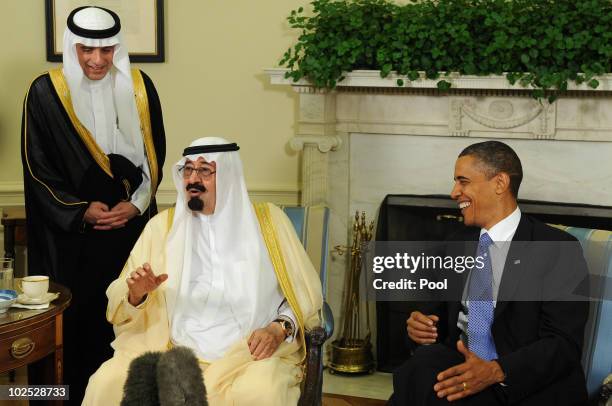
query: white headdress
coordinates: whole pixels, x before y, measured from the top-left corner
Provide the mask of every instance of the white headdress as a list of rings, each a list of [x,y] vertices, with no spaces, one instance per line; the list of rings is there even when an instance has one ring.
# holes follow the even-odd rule
[[[73,106],[77,117],[88,130],[93,133],[95,126],[91,98],[90,81],[84,74],[77,57],[76,48],[77,43],[90,47],[99,47],[114,46],[113,67],[110,72],[110,81],[113,91],[114,106],[117,116],[118,126],[121,136],[115,142],[116,147],[114,152],[124,156],[137,166],[141,166],[144,162],[144,152],[138,112],[136,107],[128,51],[121,35],[119,17],[112,11],[98,7],[81,7],[72,11],[69,17],[63,40],[63,72],[69,87]]]

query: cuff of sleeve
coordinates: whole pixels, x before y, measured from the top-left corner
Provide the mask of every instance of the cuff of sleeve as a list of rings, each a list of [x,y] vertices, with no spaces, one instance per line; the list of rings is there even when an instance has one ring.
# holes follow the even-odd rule
[[[141,310],[145,308],[149,300],[150,295],[148,294],[146,295],[144,300],[138,305],[137,306],[133,306],[129,301],[129,292],[125,294],[124,301],[124,308],[127,315],[132,318],[139,314],[140,314]]]
[[[142,173],[144,174],[143,181],[139,188],[134,192],[130,200],[130,201],[139,211],[138,215],[142,215],[146,210],[149,204],[152,197],[150,194],[151,190],[150,181],[146,173]]]
[[[144,213],[147,206],[148,200],[142,199],[143,198],[138,199],[134,199],[134,195],[130,201],[137,209],[139,213],[136,215],[140,216]]]

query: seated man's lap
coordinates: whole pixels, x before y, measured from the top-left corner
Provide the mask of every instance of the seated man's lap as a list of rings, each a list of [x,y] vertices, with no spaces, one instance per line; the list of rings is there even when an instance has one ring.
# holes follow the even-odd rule
[[[86,405],[92,404],[99,405],[97,404],[119,405],[123,396],[123,391],[124,385],[127,379],[128,369],[131,359],[127,357],[114,356],[114,357],[103,363],[97,371],[91,376],[87,387],[83,404]]]
[[[264,360],[249,362],[233,380],[227,394],[220,403],[232,402],[235,406],[260,404],[272,406],[277,405],[296,405],[300,395],[301,368],[291,361],[282,359],[278,357],[272,357]],[[101,404],[118,405],[121,401],[130,363],[132,359],[126,356],[115,356],[101,365],[94,375],[90,377],[85,397],[84,405],[97,405]],[[217,403],[213,397],[211,405]],[[201,365],[204,374],[206,367]]]
[[[460,401],[451,402],[438,398],[433,386],[438,382],[437,375],[444,370],[463,363],[465,359],[459,352],[439,343],[429,345],[423,345],[418,347],[411,358],[393,372],[393,385],[394,393],[392,399],[392,406],[419,405],[478,405],[494,406],[503,404],[499,398],[499,394],[493,388],[489,388],[479,393]]]
[[[296,405],[299,398],[300,392],[301,368],[293,363],[277,357],[272,357],[264,360],[250,362],[244,369],[244,371],[235,378],[231,386],[230,395],[236,405],[251,405],[255,404],[276,405]]]

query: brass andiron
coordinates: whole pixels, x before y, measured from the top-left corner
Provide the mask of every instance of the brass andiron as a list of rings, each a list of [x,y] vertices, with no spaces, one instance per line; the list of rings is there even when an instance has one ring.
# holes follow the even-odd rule
[[[353,227],[353,239],[351,247],[335,246],[337,253],[341,255],[350,250],[350,269],[346,274],[343,301],[344,316],[340,338],[332,342],[331,346],[330,373],[340,372],[345,373],[374,373],[374,365],[371,342],[371,332],[369,320],[369,305],[366,299],[365,304],[365,329],[362,336],[362,326],[360,300],[360,281],[362,266],[362,255],[367,247],[367,243],[372,239],[374,223],[366,224],[366,213],[362,211],[361,216],[356,211]]]

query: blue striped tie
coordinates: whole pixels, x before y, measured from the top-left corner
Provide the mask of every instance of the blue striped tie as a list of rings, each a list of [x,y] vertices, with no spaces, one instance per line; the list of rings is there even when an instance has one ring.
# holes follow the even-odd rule
[[[494,311],[492,289],[492,268],[489,247],[493,242],[487,232],[483,233],[479,240],[477,255],[483,259],[484,266],[480,269],[475,266],[470,273],[470,280],[468,290],[468,345],[469,349],[482,359],[488,360],[497,359],[497,354],[491,331],[493,320]]]

